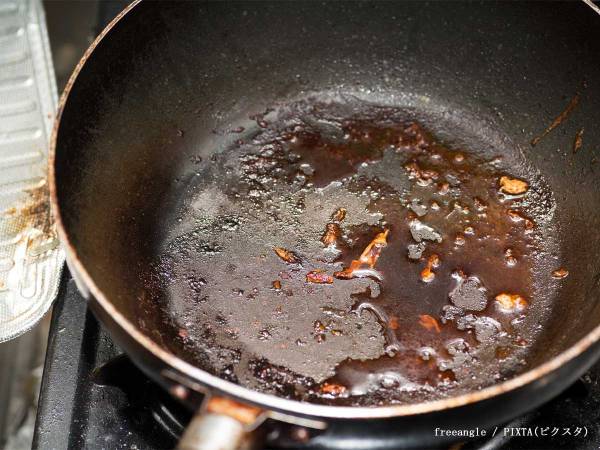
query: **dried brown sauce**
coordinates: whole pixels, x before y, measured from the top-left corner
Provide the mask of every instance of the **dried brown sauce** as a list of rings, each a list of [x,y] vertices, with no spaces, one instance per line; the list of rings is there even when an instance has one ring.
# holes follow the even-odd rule
[[[523,200],[529,193],[529,183],[502,169],[501,159],[484,160],[465,149],[445,146],[414,120],[403,118],[400,111],[381,108],[339,118],[324,104],[301,110],[293,109],[272,125],[262,119],[261,129],[215,159],[206,174],[207,183],[198,185],[186,214],[193,216],[194,231],[187,230],[185,246],[195,249],[185,263],[173,263],[174,282],[165,291],[174,311],[181,310],[177,297],[196,297],[195,307],[184,311],[187,344],[220,349],[219,356],[210,365],[215,373],[256,390],[302,400],[334,404],[376,405],[421,401],[479,388],[509,378],[523,368],[534,333],[523,327],[525,316],[537,307],[533,276],[541,250],[535,239],[537,224]],[[510,194],[502,191],[501,176],[527,183],[524,192]],[[176,255],[182,246],[181,235],[166,246],[165,255]],[[190,274],[204,282],[190,291]]]

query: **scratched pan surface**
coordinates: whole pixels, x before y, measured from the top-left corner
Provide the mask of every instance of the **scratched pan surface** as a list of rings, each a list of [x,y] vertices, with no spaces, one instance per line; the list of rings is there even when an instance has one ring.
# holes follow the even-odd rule
[[[541,366],[597,329],[600,313],[596,290],[600,195],[595,184],[598,114],[597,18],[580,4],[559,4],[548,10],[536,4],[354,3],[329,4],[207,3],[161,4],[150,2],[138,5],[101,41],[78,75],[65,105],[57,134],[55,191],[64,234],[72,248],[71,264],[101,301],[95,306],[115,332],[132,352],[140,345],[105,306],[105,300],[158,347],[210,373],[256,391],[296,400],[337,405],[413,404],[476,391]],[[317,284],[306,280],[307,273],[320,269],[327,276],[350,265],[377,234],[387,230],[387,241],[370,276]],[[426,238],[421,259],[409,260],[407,246],[416,244],[414,221],[430,226],[440,235]],[[513,199],[499,192],[498,179],[505,174],[529,182],[527,194]],[[528,303],[522,312],[501,312],[493,298],[500,293],[520,294]],[[336,253],[321,241],[338,208],[345,208]],[[531,144],[579,92],[579,101],[564,121],[532,148]],[[433,253],[441,259],[430,283],[423,282],[422,272]],[[294,251],[300,263],[290,265],[274,253],[275,246]],[[594,353],[587,352],[573,364],[573,377],[589,363]],[[574,136],[584,127],[583,146],[573,154]],[[570,274],[555,280],[551,272],[564,266]],[[553,392],[570,379],[552,380]],[[525,218],[509,217],[508,208],[520,211]]]

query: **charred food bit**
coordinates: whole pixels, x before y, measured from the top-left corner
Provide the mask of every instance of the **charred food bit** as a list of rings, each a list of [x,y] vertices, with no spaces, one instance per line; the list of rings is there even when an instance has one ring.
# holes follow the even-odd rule
[[[343,395],[346,391],[347,390],[345,386],[339,384],[333,383],[324,383],[321,387],[320,389],[323,394],[326,394],[334,396],[338,396]]]
[[[568,270],[567,270],[563,268],[559,268],[559,269],[553,271],[552,273],[552,277],[556,279],[561,279],[567,277],[569,274]]]
[[[580,98],[580,94],[576,93],[567,106],[554,120],[544,131],[541,135],[535,138],[531,141],[531,145],[534,146],[538,144],[542,138],[543,138],[562,123],[571,113],[575,108],[579,102]]]
[[[514,342],[514,344],[520,347],[527,347],[529,344],[529,342],[524,338],[520,336],[517,336],[513,342]]]
[[[404,167],[408,174],[410,179],[416,179],[418,185],[422,186],[426,186],[430,185],[433,181],[439,179],[439,173],[434,170],[422,170],[417,163],[413,161],[414,162],[407,163]]]
[[[523,194],[527,191],[529,187],[527,182],[515,178],[511,178],[507,176],[502,176],[499,181],[500,183],[500,189],[504,192],[508,194],[515,195]]]
[[[506,264],[511,267],[516,265],[518,261],[514,254],[514,252],[511,248],[507,248],[504,253],[505,257]]]
[[[446,195],[449,191],[450,190],[450,186],[449,183],[442,183],[439,185],[438,194],[442,195]]]
[[[434,330],[438,333],[440,333],[441,329],[436,319],[429,315],[420,315],[419,317],[420,319],[419,324],[423,327],[428,330]]]
[[[332,215],[331,219],[333,222],[327,224],[325,232],[321,239],[322,243],[327,247],[334,246],[336,245],[341,236],[341,230],[339,222],[343,221],[346,215],[346,208],[340,208]]]
[[[389,233],[388,228],[384,232],[378,233],[368,246],[365,249],[358,260],[353,260],[349,268],[345,268],[341,271],[335,272],[334,277],[342,279],[350,279],[356,276],[357,271],[365,269],[373,269],[380,255],[382,250],[387,244],[387,237]]]
[[[339,222],[343,221],[346,216],[346,212],[347,212],[345,208],[340,208],[333,214],[332,219],[334,221]]]
[[[525,228],[527,231],[531,231],[535,226],[535,222],[532,220],[528,218],[525,218],[524,223]]]
[[[350,267],[345,268],[342,270],[334,273],[334,277],[338,278],[339,279],[350,279],[354,277],[354,271],[360,268],[360,262],[354,259],[351,263]]]
[[[440,260],[437,254],[432,254],[429,258],[426,266],[421,272],[421,280],[426,283],[432,282],[435,278],[435,273],[431,270],[440,266]]]
[[[341,233],[340,226],[336,223],[328,223],[324,234],[321,239],[322,243],[327,247],[336,245]]]
[[[306,281],[313,283],[320,284],[332,284],[334,280],[332,276],[327,274],[321,270],[316,270],[309,272],[306,276]]]
[[[523,220],[524,220],[524,216],[516,210],[509,209],[507,212],[507,213],[513,222],[519,222]]]
[[[525,229],[529,231],[531,230],[535,227],[535,223],[530,219],[525,216],[521,213],[515,210],[509,209],[507,212],[509,216],[513,222],[519,222],[523,221]]]
[[[479,212],[485,211],[487,208],[487,206],[484,201],[477,197],[476,196],[473,200],[475,208]]]
[[[385,231],[376,235],[376,236],[366,248],[361,255],[359,259],[360,263],[368,265],[370,268],[374,267],[381,253],[383,247],[387,246],[387,237],[389,233],[389,230],[385,230]]]
[[[582,147],[583,143],[583,138],[584,128],[581,128],[577,133],[574,140],[573,147],[573,153],[575,153]]]
[[[509,312],[516,312],[524,310],[527,306],[527,301],[520,294],[515,294],[501,293],[495,297],[496,302],[500,309]]]
[[[275,247],[274,250],[277,255],[283,260],[288,263],[293,264],[299,264],[300,262],[300,258],[293,252],[281,247]]]

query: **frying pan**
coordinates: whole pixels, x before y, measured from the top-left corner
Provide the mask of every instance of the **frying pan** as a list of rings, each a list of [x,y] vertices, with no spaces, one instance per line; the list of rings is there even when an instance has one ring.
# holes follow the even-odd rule
[[[52,204],[71,271],[92,309],[135,363],[196,413],[181,443],[181,448],[233,448],[248,440],[248,432],[267,419],[318,430],[310,445],[341,447],[394,448],[440,444],[432,429],[490,427],[529,410],[557,395],[593,364],[600,353],[600,268],[597,257],[600,247],[600,193],[596,180],[600,111],[599,18],[582,3],[335,2],[264,3],[260,2],[134,2],[101,33],[78,65],[63,94],[51,145],[50,184]],[[512,148],[543,176],[555,196],[554,222],[559,234],[561,263],[570,269],[524,373],[508,380],[477,391],[435,401],[370,408],[305,403],[256,392],[208,373],[178,341],[177,331],[160,307],[139,309],[139,296],[144,287],[139,277],[155,255],[156,245],[169,230],[161,218],[172,215],[182,191],[181,182],[193,168],[195,154],[205,161],[231,137],[217,132],[275,104],[292,100],[309,92],[350,92],[372,102],[428,109],[502,148]],[[530,141],[547,127],[577,92],[581,101],[567,119],[532,148]],[[585,129],[583,148],[573,154],[573,138],[581,128]],[[270,437],[276,446],[301,446],[301,442]],[[365,441],[366,435],[393,437]]]

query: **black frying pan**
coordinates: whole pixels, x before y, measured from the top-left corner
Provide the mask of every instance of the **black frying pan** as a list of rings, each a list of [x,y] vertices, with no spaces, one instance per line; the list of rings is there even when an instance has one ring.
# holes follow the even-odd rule
[[[253,407],[220,401],[205,402],[209,414],[193,422],[184,445],[201,445],[195,432],[214,440],[235,433],[237,437],[266,417],[326,430],[311,443],[341,430],[359,440],[366,429],[393,437],[368,446],[424,445],[435,441],[432,428],[491,426],[533,408],[565,388],[591,365],[600,351],[600,304],[597,299],[599,196],[595,183],[598,104],[598,17],[583,4],[575,3],[395,3],[168,3],[146,2],[134,5],[109,26],[82,60],[65,91],[54,137],[50,179],[55,212],[71,270],[96,313],[137,364],[191,408],[201,407],[196,392],[231,398]],[[231,146],[240,137],[225,132],[270,108],[323,92],[351,95],[364,103],[404,109],[429,119],[438,136],[472,147],[479,145],[502,152],[516,174],[539,173],[554,197],[552,228],[558,241],[554,257],[571,272],[552,293],[551,311],[520,375],[476,391],[437,400],[371,408],[335,406],[301,402],[254,391],[208,373],[198,350],[186,345],[173,311],[152,297],[155,264],[160,245],[176,226],[180,205],[200,164],[210,164],[212,154]],[[530,145],[578,93],[579,102],[566,119],[534,147]],[[573,154],[573,140],[581,128],[585,129],[583,147]]]

